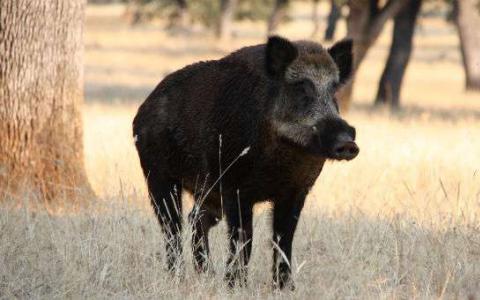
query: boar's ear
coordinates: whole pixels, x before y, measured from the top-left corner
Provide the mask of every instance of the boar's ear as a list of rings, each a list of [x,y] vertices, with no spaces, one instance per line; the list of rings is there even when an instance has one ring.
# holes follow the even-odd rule
[[[298,55],[298,52],[294,44],[289,41],[288,40],[278,36],[269,37],[266,47],[266,66],[267,72],[270,76],[279,78],[283,76],[287,68]]]
[[[333,45],[328,51],[338,67],[339,71],[340,83],[342,84],[346,82],[350,77],[352,72],[353,58],[352,51],[353,43],[351,39],[345,39]]]

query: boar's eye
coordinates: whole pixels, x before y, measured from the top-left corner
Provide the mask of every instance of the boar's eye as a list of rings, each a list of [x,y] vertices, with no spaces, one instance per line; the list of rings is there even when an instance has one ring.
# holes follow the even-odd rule
[[[294,83],[294,87],[296,92],[299,93],[306,95],[311,95],[315,94],[315,87],[313,83],[309,80],[308,79],[304,79]]]
[[[305,96],[303,97],[302,97],[301,101],[303,106],[306,107],[310,106],[315,100],[315,98],[309,96]]]
[[[304,85],[305,85],[307,80],[303,79],[304,80],[299,80],[294,82],[293,85],[294,86],[299,89],[302,89]]]

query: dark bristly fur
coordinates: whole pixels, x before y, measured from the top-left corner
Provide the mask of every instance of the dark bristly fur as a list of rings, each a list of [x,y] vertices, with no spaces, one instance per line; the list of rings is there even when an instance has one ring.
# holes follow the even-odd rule
[[[306,196],[320,173],[326,159],[353,159],[359,151],[354,142],[355,130],[339,117],[334,95],[338,86],[347,81],[351,71],[351,41],[343,41],[328,50],[316,43],[304,41],[292,42],[280,37],[271,37],[266,44],[243,48],[219,60],[196,63],[171,74],[160,83],[140,107],[133,123],[133,131],[138,152],[156,215],[166,236],[168,265],[171,270],[182,265],[182,249],[180,235],[182,229],[181,206],[181,191],[185,190],[194,194],[196,205],[189,218],[194,230],[192,243],[197,271],[208,270],[208,232],[225,214],[229,230],[230,246],[230,267],[226,279],[231,286],[245,283],[246,266],[250,257],[252,242],[252,208],[256,202],[273,201],[274,277],[274,284],[282,289],[287,283],[291,286],[289,262],[291,258],[293,236]]]

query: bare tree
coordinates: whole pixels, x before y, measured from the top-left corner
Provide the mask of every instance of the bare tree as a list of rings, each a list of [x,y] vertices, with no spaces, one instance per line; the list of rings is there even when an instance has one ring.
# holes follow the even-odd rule
[[[235,11],[239,0],[220,0],[220,13],[219,20],[217,24],[216,33],[217,38],[223,39],[231,37],[232,31],[232,20],[234,17]]]
[[[142,0],[128,0],[128,2],[123,16],[130,25],[135,25],[139,23],[142,17]]]
[[[189,18],[188,8],[188,4],[186,0],[175,0],[174,2],[175,6],[175,10],[174,11],[170,17],[170,22],[169,27],[174,27],[178,26],[180,27],[184,27],[188,26]]]
[[[320,19],[319,8],[320,0],[313,0],[312,13],[312,19],[314,28],[313,29],[311,36],[312,38],[316,36],[318,33],[320,26]]]
[[[337,23],[341,16],[341,8],[336,2],[336,0],[330,0],[330,12],[328,16],[327,22],[327,26],[324,39],[327,41],[332,41],[335,33]]]
[[[459,34],[461,51],[466,80],[466,90],[480,90],[480,3],[476,0],[457,0],[453,2],[456,7],[456,21],[457,29]]]
[[[274,32],[277,28],[282,19],[285,17],[289,0],[276,0],[275,3],[272,13],[269,18],[267,30],[269,34],[270,33]]]
[[[40,191],[48,199],[53,199],[61,193],[70,192],[77,188],[87,192],[91,192],[84,168],[81,109],[83,98],[83,27],[85,0],[1,0],[0,6],[0,189],[13,191],[24,184],[29,184],[33,188]]]
[[[175,2],[177,6],[180,13],[181,14],[187,14],[188,10],[187,0],[175,0]]]
[[[409,0],[402,10],[397,15],[394,20],[393,36],[389,54],[386,65],[381,78],[375,102],[376,105],[385,104],[389,103],[392,109],[398,109],[400,102],[400,94],[403,77],[411,56],[414,32],[417,18],[422,2],[421,0]]]
[[[348,0],[349,14],[347,20],[347,36],[354,41],[353,53],[354,57],[353,68],[355,72],[358,69],[370,48],[374,43],[380,34],[386,22],[397,14],[406,2],[405,0],[387,0],[382,6],[380,0]],[[353,90],[354,78],[343,87],[339,92],[338,97],[341,111],[348,111],[351,100],[351,95]]]
[[[333,40],[334,35],[336,28],[337,23],[341,16],[341,8],[338,4],[336,0],[330,0],[330,11],[328,15],[327,22],[327,26],[324,37],[325,41],[329,41]],[[317,35],[320,28],[320,22],[321,20],[319,12],[320,0],[313,0],[312,15],[312,20],[314,24],[314,28],[311,35],[313,38]]]

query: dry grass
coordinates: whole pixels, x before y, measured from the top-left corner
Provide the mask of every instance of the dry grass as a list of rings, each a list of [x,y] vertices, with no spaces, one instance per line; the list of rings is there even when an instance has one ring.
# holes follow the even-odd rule
[[[248,288],[229,292],[221,280],[227,253],[224,224],[213,230],[212,244],[216,273],[214,277],[198,276],[193,271],[188,243],[189,232],[185,232],[187,270],[186,279],[170,278],[164,270],[164,262],[163,243],[159,228],[148,205],[145,188],[131,137],[131,120],[139,103],[165,73],[197,60],[219,57],[231,49],[262,41],[263,24],[238,24],[238,38],[230,45],[218,45],[201,31],[179,36],[170,36],[154,24],[132,29],[120,23],[114,12],[121,13],[120,8],[89,7],[86,37],[86,58],[87,104],[85,108],[85,141],[88,175],[100,198],[88,211],[58,214],[29,209],[30,195],[26,194],[23,209],[0,208],[0,298],[103,298],[107,297],[136,298],[323,298],[455,298],[480,297],[480,122],[480,94],[463,93],[463,78],[453,29],[438,19],[425,19],[416,37],[417,47],[407,75],[404,93],[404,112],[393,116],[386,112],[373,112],[369,107],[388,47],[389,26],[371,53],[359,74],[353,110],[346,118],[357,127],[361,155],[351,163],[329,163],[311,193],[298,228],[294,245],[293,265],[297,288],[295,292],[273,293],[270,286],[269,210],[261,207],[255,217],[255,238]],[[300,18],[308,10],[301,5],[295,8],[299,13],[298,20],[281,28],[281,32],[292,38],[307,37],[311,27],[307,20]]]

